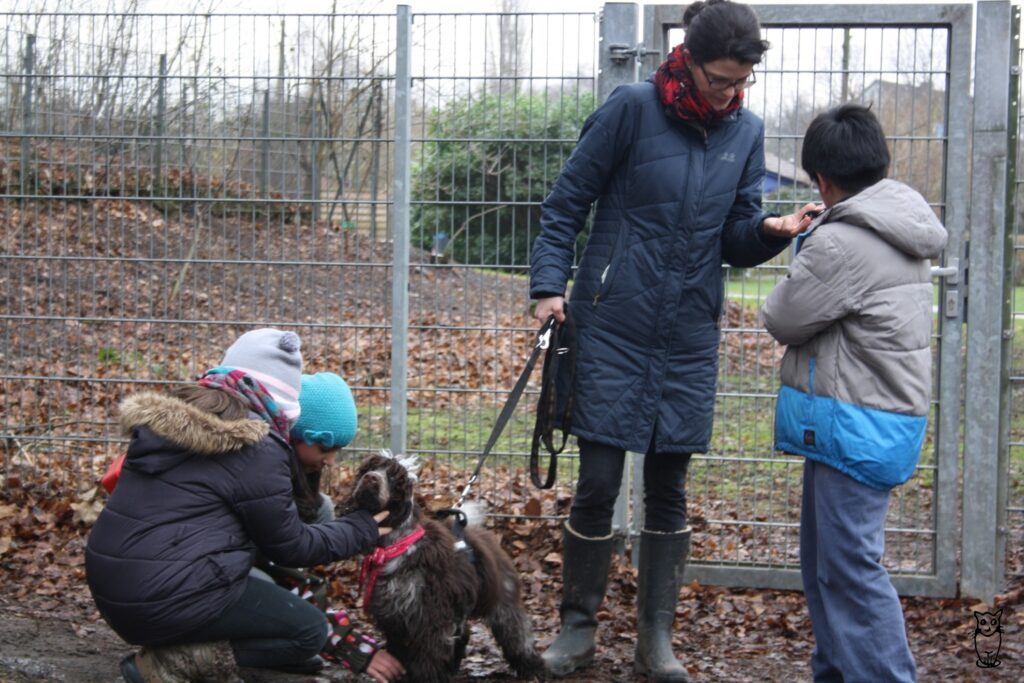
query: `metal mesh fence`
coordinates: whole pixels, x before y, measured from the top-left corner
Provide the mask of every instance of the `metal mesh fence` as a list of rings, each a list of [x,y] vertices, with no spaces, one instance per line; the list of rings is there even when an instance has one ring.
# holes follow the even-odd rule
[[[308,371],[336,370],[350,382],[360,409],[360,430],[350,457],[387,445],[392,435],[392,304],[397,17],[393,15],[153,15],[0,13],[0,396],[2,400],[0,463],[8,479],[46,470],[54,492],[90,486],[123,441],[114,420],[116,402],[128,391],[188,381],[216,362],[225,346],[244,330],[265,324],[294,329],[302,336]],[[465,483],[526,355],[536,325],[528,313],[528,250],[538,232],[539,205],[570,152],[598,93],[599,16],[593,13],[415,14],[411,31],[411,250],[408,282],[408,448],[430,464],[437,492],[451,494]],[[765,207],[783,213],[817,196],[800,165],[800,139],[814,113],[846,99],[872,103],[892,141],[893,176],[917,188],[945,219],[952,193],[944,172],[951,142],[950,89],[952,65],[948,26],[825,20],[822,7],[813,25],[796,15],[765,21],[769,50],[746,103],[767,122]],[[797,567],[801,461],[772,451],[772,425],[780,350],[758,323],[758,308],[786,267],[786,256],[757,269],[725,269],[727,295],[712,451],[694,461],[688,492],[698,536],[694,558],[707,565],[775,570]],[[498,445],[479,488],[497,515],[564,516],[574,484],[575,454],[570,446],[555,491],[542,495],[530,488],[524,472],[532,429],[533,382]],[[916,477],[893,495],[887,530],[887,564],[897,575],[935,574],[938,520],[936,442],[928,438]],[[1014,464],[1010,514],[1020,516],[1019,467]],[[942,349],[943,321],[937,316],[936,350]],[[682,34],[669,30],[666,45],[678,43]]]
[[[597,18],[592,12],[557,14],[417,14],[413,26],[414,100],[412,238],[417,251],[430,255],[423,274],[440,285],[410,300],[410,366],[409,447],[431,457],[439,456],[467,473],[473,469],[518,372],[526,362],[536,324],[528,313],[528,251],[537,234],[540,203],[574,145],[582,123],[595,106]],[[562,515],[573,486],[574,453],[567,453],[555,493],[543,497],[533,492],[525,476],[537,387],[533,382],[494,450],[481,485],[501,502],[494,514]]]
[[[54,487],[92,486],[97,472],[123,443],[113,421],[116,403],[131,382],[158,385],[187,381],[217,362],[226,344],[247,328],[264,325],[295,328],[303,338],[309,371],[336,370],[352,381],[362,409],[361,447],[379,447],[387,438],[390,249],[387,232],[391,153],[394,16],[146,15],[0,14],[1,114],[8,123],[0,152],[0,210],[3,214],[0,326],[0,379],[6,407],[0,422],[9,439],[1,454],[6,472],[23,465],[49,471]]]

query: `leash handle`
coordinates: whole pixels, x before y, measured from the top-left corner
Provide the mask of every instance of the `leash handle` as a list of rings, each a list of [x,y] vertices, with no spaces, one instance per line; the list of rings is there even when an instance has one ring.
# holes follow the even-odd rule
[[[567,314],[564,322],[552,328],[552,337],[548,342],[553,345],[545,356],[543,365],[541,394],[538,403],[530,457],[530,473],[532,484],[541,489],[550,489],[554,484],[557,474],[557,457],[565,448],[568,438],[573,405],[573,392],[571,387],[575,380],[575,329],[571,318]],[[569,394],[564,400],[565,407],[560,419],[562,435],[561,444],[556,447],[554,443],[554,433],[559,399],[557,389],[560,365],[563,361],[569,363]],[[539,463],[541,443],[544,445],[550,457],[545,479],[541,480]]]

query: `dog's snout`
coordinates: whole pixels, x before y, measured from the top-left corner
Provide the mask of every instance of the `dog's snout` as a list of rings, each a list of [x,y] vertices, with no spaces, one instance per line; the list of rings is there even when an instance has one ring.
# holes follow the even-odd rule
[[[363,475],[357,485],[355,497],[360,506],[375,512],[385,509],[390,495],[389,484],[385,473],[377,470],[371,470]]]

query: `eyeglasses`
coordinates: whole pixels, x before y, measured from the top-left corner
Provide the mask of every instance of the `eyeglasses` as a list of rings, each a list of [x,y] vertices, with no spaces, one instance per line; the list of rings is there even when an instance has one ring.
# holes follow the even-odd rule
[[[711,90],[722,91],[732,88],[736,91],[742,91],[756,83],[756,76],[753,71],[745,78],[733,80],[716,76],[710,76],[701,64],[697,64],[701,70]]]

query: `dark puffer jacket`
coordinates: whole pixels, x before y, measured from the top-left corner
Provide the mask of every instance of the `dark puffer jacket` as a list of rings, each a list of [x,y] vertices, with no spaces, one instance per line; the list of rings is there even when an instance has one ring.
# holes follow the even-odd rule
[[[658,451],[684,453],[708,451],[715,396],[723,291],[722,262],[741,267],[753,267],[780,252],[789,242],[762,233],[761,187],[764,174],[763,122],[744,108],[707,130],[666,117],[652,82],[620,86],[586,122],[578,144],[542,206],[541,229],[531,256],[531,297],[562,295],[570,276],[576,238],[596,200],[594,223],[572,287],[568,310],[576,323],[578,341],[572,433],[608,445],[644,453],[653,440]]]
[[[241,596],[257,547],[267,558],[287,566],[309,566],[344,559],[372,546],[378,536],[376,521],[364,510],[324,524],[307,525],[300,521],[292,496],[288,445],[268,432],[268,425],[260,420],[224,421],[176,398],[146,392],[127,399],[121,406],[121,424],[132,436],[119,482],[90,534],[86,550],[87,581],[101,614],[123,639],[137,645],[179,642],[195,629],[217,618]]]

